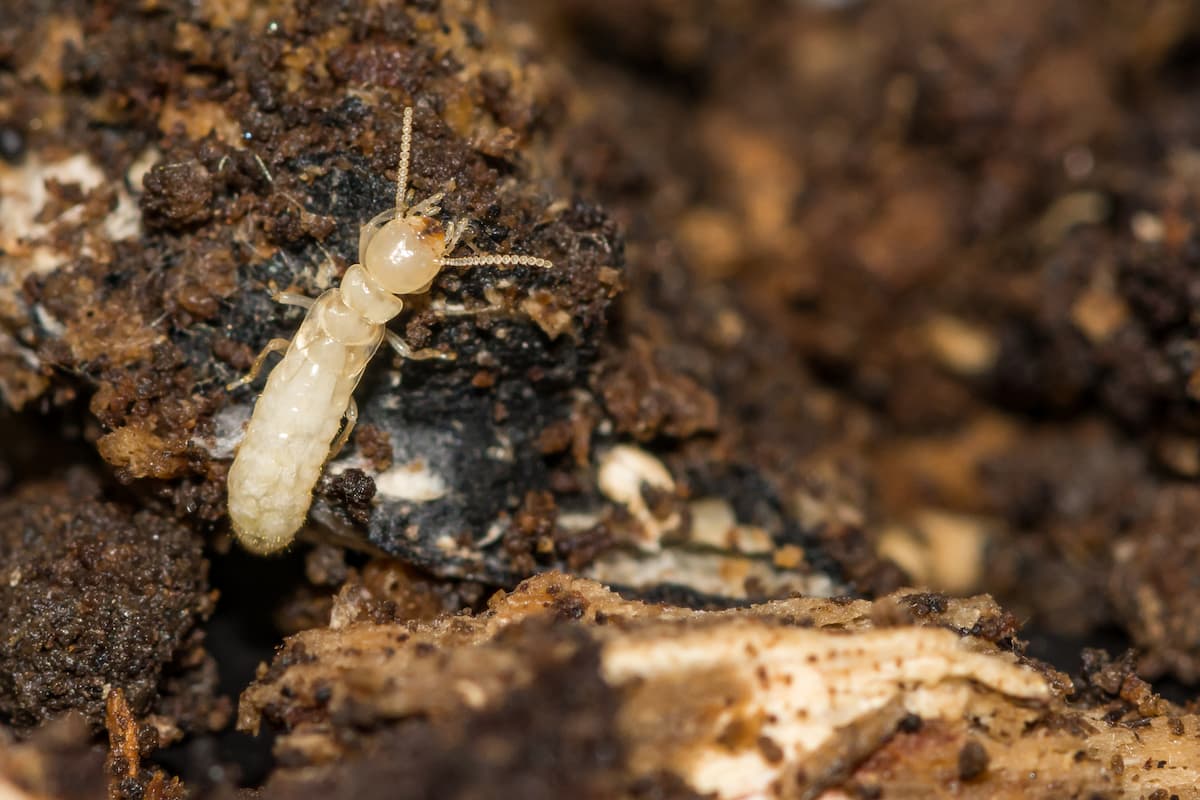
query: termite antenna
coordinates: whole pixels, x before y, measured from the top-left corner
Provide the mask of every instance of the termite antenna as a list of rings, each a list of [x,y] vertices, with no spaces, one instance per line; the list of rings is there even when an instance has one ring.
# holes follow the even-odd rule
[[[398,211],[403,211],[406,207],[406,197],[409,165],[412,139],[413,108],[409,106],[404,109],[403,115],[401,149],[398,166],[396,200],[395,206]]]
[[[489,265],[514,265],[533,266],[545,268],[553,268],[553,263],[548,260],[531,256],[510,254],[483,254],[483,255],[438,259],[436,263],[446,266],[463,266],[467,267]]]

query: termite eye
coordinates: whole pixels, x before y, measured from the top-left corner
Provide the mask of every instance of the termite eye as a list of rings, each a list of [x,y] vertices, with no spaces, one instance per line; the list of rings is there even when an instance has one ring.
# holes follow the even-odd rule
[[[384,289],[395,294],[405,294],[419,292],[430,283],[441,269],[440,259],[443,254],[444,236],[426,231],[421,223],[410,219],[398,218],[387,222],[370,236],[363,253],[362,265]]]

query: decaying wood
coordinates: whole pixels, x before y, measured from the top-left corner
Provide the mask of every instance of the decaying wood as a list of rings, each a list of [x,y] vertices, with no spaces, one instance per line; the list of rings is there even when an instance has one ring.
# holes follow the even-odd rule
[[[1083,700],[1066,677],[1014,653],[1011,622],[987,597],[949,601],[907,591],[872,602],[800,598],[727,611],[699,612],[627,601],[592,581],[545,574],[494,598],[484,613],[408,624],[347,619],[337,628],[310,630],[294,637],[242,698],[240,726],[254,731],[265,716],[286,729],[277,749],[284,761],[310,780],[359,753],[374,734],[416,717],[440,727],[470,727],[469,718],[504,705],[539,679],[548,653],[597,647],[596,671],[618,700],[613,723],[628,786],[649,776],[673,772],[698,793],[720,797],[833,797],[887,785],[885,796],[1063,797],[1068,796],[1143,797],[1159,788],[1178,795],[1200,778],[1200,718],[1155,699],[1127,719],[1103,701]],[[363,738],[346,737],[344,726],[350,718]]]

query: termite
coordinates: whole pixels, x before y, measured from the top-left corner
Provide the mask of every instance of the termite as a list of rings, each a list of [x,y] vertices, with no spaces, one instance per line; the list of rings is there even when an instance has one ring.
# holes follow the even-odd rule
[[[488,254],[451,258],[452,253],[468,223],[462,219],[444,225],[435,219],[442,196],[441,192],[410,208],[407,202],[407,181],[412,138],[412,107],[405,108],[394,207],[369,220],[359,231],[358,263],[348,268],[339,285],[313,299],[297,295],[277,295],[279,301],[307,308],[307,313],[293,340],[273,339],[257,357],[248,375],[226,387],[231,391],[256,379],[270,353],[286,351],[282,361],[271,371],[228,475],[228,508],[234,532],[242,545],[254,553],[267,554],[287,548],[306,520],[314,488],[325,462],[344,446],[358,418],[353,393],[370,359],[385,338],[402,357],[413,359],[455,357],[439,350],[413,350],[385,326],[405,308],[401,296],[425,294],[443,268],[488,265],[523,265],[550,268],[551,261],[526,255]]]

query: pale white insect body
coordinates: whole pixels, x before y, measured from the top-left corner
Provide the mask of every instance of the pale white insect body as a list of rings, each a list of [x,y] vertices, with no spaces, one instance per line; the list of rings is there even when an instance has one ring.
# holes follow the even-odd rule
[[[408,209],[405,201],[409,153],[411,149],[412,109],[405,110],[396,206],[374,218],[360,229],[359,262],[346,271],[339,286],[328,290],[315,301],[286,294],[281,301],[308,307],[308,313],[292,341],[274,339],[257,359],[249,375],[229,387],[252,381],[269,352],[286,350],[283,360],[273,369],[257,404],[228,476],[228,508],[234,532],[245,549],[264,555],[287,547],[305,522],[315,486],[327,458],[345,442],[358,417],[352,396],[366,366],[384,339],[407,358],[453,358],[452,354],[426,350],[413,351],[384,327],[405,307],[399,295],[426,293],[442,267],[511,264],[550,267],[549,260],[509,254],[448,258],[466,225],[461,221],[442,227],[434,219],[440,194]],[[343,416],[347,422],[338,436]]]

